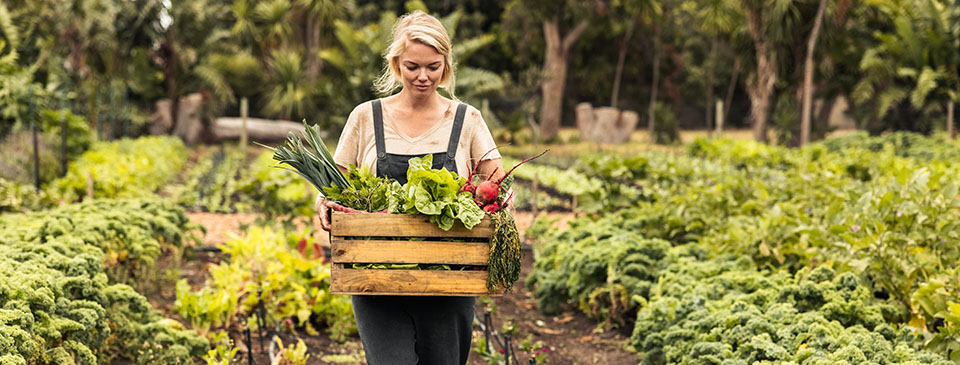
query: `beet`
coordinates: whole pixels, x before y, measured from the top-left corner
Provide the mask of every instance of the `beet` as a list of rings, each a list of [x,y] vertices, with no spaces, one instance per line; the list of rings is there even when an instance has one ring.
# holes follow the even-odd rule
[[[490,180],[481,182],[476,188],[475,197],[481,201],[481,202],[486,203],[495,202],[499,194],[500,187],[498,183]]]
[[[495,213],[500,210],[499,204],[498,203],[494,201],[486,205],[482,208],[484,212],[491,214]]]

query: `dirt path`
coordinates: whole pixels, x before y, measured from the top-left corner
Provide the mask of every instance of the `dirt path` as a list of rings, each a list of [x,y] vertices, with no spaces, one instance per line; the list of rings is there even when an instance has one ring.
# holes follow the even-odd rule
[[[548,363],[556,364],[637,364],[637,356],[626,350],[629,337],[629,329],[598,330],[596,322],[588,318],[571,306],[555,316],[543,315],[537,308],[537,303],[532,294],[522,285],[533,268],[533,251],[525,250],[521,276],[513,292],[498,298],[479,298],[476,310],[478,318],[482,320],[484,312],[492,310],[493,329],[502,329],[505,322],[512,321],[518,331],[513,337],[513,343],[529,338],[532,343],[542,342],[547,349],[544,355]],[[325,334],[314,336],[300,333],[311,354],[307,364],[364,364],[362,346],[358,337],[353,337],[345,343],[332,342]],[[191,220],[206,227],[207,231],[202,244],[210,246],[224,242],[228,237],[227,232],[239,232],[242,225],[251,224],[256,216],[243,214],[188,213]],[[219,253],[198,253],[194,259],[183,263],[180,276],[193,284],[201,284],[206,277],[206,266],[220,261]],[[155,306],[177,318],[172,307],[176,294],[162,291],[150,298]],[[517,212],[515,216],[521,236],[536,218],[529,212]],[[254,364],[269,364],[269,356],[259,351],[259,340],[255,332],[253,336]],[[233,337],[241,350],[237,357],[247,363],[247,348],[240,333],[234,333]],[[551,213],[550,219],[556,219],[555,225],[564,226],[573,216],[568,213]],[[530,353],[522,353],[516,345],[516,357],[520,364],[529,364]],[[488,363],[473,351],[468,364],[475,365]],[[485,335],[479,328],[475,327],[474,342]],[[316,234],[324,244],[328,241],[325,234]],[[494,351],[500,351],[500,346],[494,346]],[[284,338],[285,345],[291,341]]]

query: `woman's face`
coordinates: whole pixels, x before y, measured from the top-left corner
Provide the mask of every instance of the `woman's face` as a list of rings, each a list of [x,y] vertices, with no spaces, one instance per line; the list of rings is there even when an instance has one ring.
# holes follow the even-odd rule
[[[404,89],[416,95],[429,95],[436,91],[444,72],[444,57],[432,47],[417,41],[410,40],[406,46],[404,51],[399,58],[399,63]]]

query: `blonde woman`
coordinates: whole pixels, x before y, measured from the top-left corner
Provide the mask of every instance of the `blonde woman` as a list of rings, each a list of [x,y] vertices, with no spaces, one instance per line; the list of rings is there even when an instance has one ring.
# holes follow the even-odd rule
[[[385,56],[386,66],[375,86],[382,95],[401,90],[387,97],[363,103],[352,110],[339,141],[333,158],[342,171],[351,164],[368,168],[379,176],[386,176],[405,183],[409,158],[432,154],[434,169],[445,168],[465,176],[471,163],[496,146],[493,137],[477,109],[438,94],[437,89],[443,86],[449,96],[454,96],[454,73],[451,42],[446,31],[436,18],[419,10],[400,17],[394,29],[392,42]],[[369,364],[465,364],[470,350],[475,297],[353,296],[352,301],[359,332]],[[479,163],[479,172],[483,175],[503,175],[500,152],[494,150]],[[318,198],[317,207],[323,228],[329,230],[330,203]]]

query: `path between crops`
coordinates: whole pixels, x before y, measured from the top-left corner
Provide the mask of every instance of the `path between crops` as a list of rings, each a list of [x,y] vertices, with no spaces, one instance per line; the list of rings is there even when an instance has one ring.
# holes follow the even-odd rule
[[[542,341],[547,350],[546,360],[552,364],[637,364],[637,355],[626,350],[632,326],[628,325],[624,328],[604,330],[572,306],[555,316],[544,315],[538,309],[533,294],[523,287],[524,280],[533,267],[532,251],[525,251],[521,277],[513,292],[489,301],[478,300],[477,313],[481,318],[487,307],[494,309],[493,328],[498,329],[509,319],[513,319],[520,333],[514,337],[514,342],[532,336],[533,342]],[[331,341],[324,333],[314,336],[301,333],[311,355],[307,364],[364,364],[362,349],[359,338],[354,337],[342,344]],[[223,243],[228,237],[229,232],[238,233],[242,225],[253,223],[257,216],[248,214],[187,213],[191,220],[206,227],[203,244],[209,246]],[[201,285],[206,279],[207,266],[219,262],[219,254],[203,252],[183,264],[180,275],[194,285]],[[173,311],[175,294],[171,288],[149,296],[154,306],[168,313],[170,317],[180,319]],[[517,212],[515,216],[521,235],[532,223],[535,217],[530,212]],[[254,334],[253,344],[255,364],[270,364],[268,355],[260,352],[258,337]],[[244,360],[240,364],[247,364],[246,347],[237,332],[233,336],[241,350],[237,357]],[[567,221],[574,216],[570,213],[550,213],[551,218],[559,218],[555,224],[564,227]],[[474,365],[487,363],[472,351],[469,364]],[[530,356],[525,353],[517,353],[520,364],[528,364]],[[316,234],[320,242],[327,243],[327,234]],[[474,340],[484,337],[478,327],[474,334]],[[314,225],[319,221],[314,217]]]

